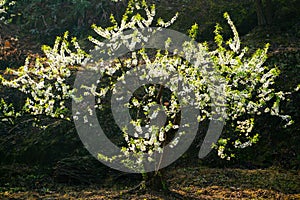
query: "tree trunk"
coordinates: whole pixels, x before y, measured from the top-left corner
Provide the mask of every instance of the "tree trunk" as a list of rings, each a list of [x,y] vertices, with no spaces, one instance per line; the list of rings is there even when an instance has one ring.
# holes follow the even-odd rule
[[[266,0],[266,7],[265,14],[267,25],[271,25],[273,20],[273,11],[272,4],[272,0]]]
[[[258,23],[259,26],[265,26],[267,23],[266,18],[263,11],[263,7],[262,0],[255,0],[256,11],[257,15]]]
[[[272,0],[265,0],[265,5],[262,0],[255,0],[256,14],[257,12],[258,25],[261,26],[271,25],[273,20],[273,15]]]
[[[168,191],[168,188],[165,181],[164,180],[163,175],[163,171],[162,169],[156,172],[150,172],[146,174],[144,178],[145,180],[145,185],[146,189],[148,189],[152,191]]]

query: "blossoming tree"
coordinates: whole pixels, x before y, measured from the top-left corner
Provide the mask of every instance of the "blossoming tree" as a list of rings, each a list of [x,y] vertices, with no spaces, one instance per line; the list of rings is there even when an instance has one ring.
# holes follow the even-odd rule
[[[285,120],[287,125],[293,122],[288,115],[280,115],[279,104],[285,97],[285,93],[281,91],[275,91],[273,87],[276,78],[280,72],[276,67],[267,67],[263,65],[267,57],[268,45],[252,54],[247,47],[242,48],[237,31],[227,12],[224,16],[233,32],[233,37],[225,42],[221,34],[221,27],[217,25],[215,31],[215,38],[216,48],[212,51],[206,43],[199,44],[194,41],[199,27],[195,24],[189,31],[189,38],[180,49],[169,49],[176,41],[167,38],[163,43],[164,48],[155,50],[149,49],[142,45],[137,51],[135,48],[137,44],[143,44],[148,38],[138,34],[154,25],[155,6],[148,6],[145,0],[130,0],[127,9],[120,22],[111,16],[113,26],[105,28],[93,25],[94,30],[102,39],[90,37],[90,41],[94,43],[96,49],[105,50],[105,55],[111,54],[120,47],[120,42],[133,51],[120,58],[116,58],[108,62],[101,57],[86,53],[80,47],[75,37],[70,42],[67,33],[62,37],[57,38],[53,47],[46,46],[42,47],[46,57],[33,60],[28,58],[23,66],[16,70],[7,69],[9,76],[2,74],[0,78],[2,87],[16,88],[27,96],[23,109],[18,114],[28,113],[36,117],[44,115],[59,119],[81,121],[85,124],[90,122],[88,116],[97,115],[96,111],[104,109],[105,99],[114,92],[121,101],[124,90],[118,90],[118,83],[126,81],[128,73],[136,73],[143,79],[151,80],[158,77],[166,77],[167,82],[159,84],[145,84],[133,91],[131,97],[124,107],[130,111],[131,119],[128,124],[121,123],[120,128],[124,139],[123,146],[119,148],[119,154],[112,157],[99,152],[97,158],[109,162],[118,162],[126,168],[133,172],[143,173],[148,172],[144,162],[156,162],[155,174],[159,176],[161,158],[165,155],[164,148],[168,144],[172,148],[178,146],[183,139],[189,137],[185,131],[180,132],[180,127],[190,127],[189,121],[182,123],[184,106],[191,106],[196,109],[198,114],[192,117],[201,122],[207,119],[224,123],[230,132],[229,137],[221,138],[211,146],[217,150],[219,156],[224,159],[229,159],[234,156],[234,152],[228,151],[228,145],[237,148],[244,148],[250,146],[258,140],[258,134],[253,132],[255,118],[262,113],[269,113],[280,117]],[[74,72],[84,70],[101,74],[102,79],[97,80],[97,84],[90,85],[83,83],[79,89],[83,91],[83,96],[92,96],[96,102],[92,107],[86,106],[72,115],[70,111],[70,101],[81,103],[83,97],[78,94],[78,88],[74,88],[72,79]],[[167,22],[158,18],[157,25],[161,28],[166,28],[172,25],[176,19],[177,15]],[[2,98],[0,107],[4,117],[9,115],[9,107]],[[98,65],[89,65],[85,64],[86,59],[93,60]],[[179,91],[173,88],[178,86],[178,79],[183,86]],[[215,86],[217,81],[222,86],[220,91]],[[156,183],[161,188],[164,184],[160,178],[160,184]],[[126,35],[125,31],[132,31],[130,35]],[[157,120],[156,125],[150,122]],[[110,40],[106,44],[103,39]]]

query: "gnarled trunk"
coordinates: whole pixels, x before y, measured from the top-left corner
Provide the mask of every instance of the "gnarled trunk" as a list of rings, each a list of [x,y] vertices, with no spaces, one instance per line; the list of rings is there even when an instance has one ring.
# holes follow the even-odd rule
[[[166,183],[163,178],[163,170],[160,170],[156,172],[150,172],[144,175],[145,182],[145,186],[147,190],[148,189],[152,191],[168,191],[168,187],[167,187]]]

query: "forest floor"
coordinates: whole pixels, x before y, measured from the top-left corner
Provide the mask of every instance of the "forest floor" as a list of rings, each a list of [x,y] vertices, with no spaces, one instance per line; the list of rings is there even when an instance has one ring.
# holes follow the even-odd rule
[[[26,168],[22,173],[18,173],[17,167],[9,168],[12,166],[2,166],[0,172],[6,172],[12,181],[12,175],[19,182],[12,185],[2,182],[0,189],[0,199],[96,199],[300,199],[300,172],[295,170],[282,170],[273,168],[248,170],[246,169],[224,169],[201,167],[181,167],[179,166],[173,167],[166,172],[165,179],[169,187],[169,192],[156,192],[148,190],[138,190],[127,192],[132,186],[133,182],[139,182],[135,175],[128,174],[114,180],[108,179],[103,180],[102,184],[95,184],[87,185],[81,184],[77,185],[71,184],[63,184],[55,183],[50,177],[30,174],[26,174]],[[27,173],[35,170],[27,169]]]

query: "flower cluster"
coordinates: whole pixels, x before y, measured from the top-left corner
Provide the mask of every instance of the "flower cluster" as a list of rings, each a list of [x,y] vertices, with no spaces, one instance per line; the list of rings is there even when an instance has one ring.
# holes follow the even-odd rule
[[[86,55],[83,50],[81,50],[75,37],[72,40],[73,48],[77,51],[73,52],[70,49],[70,42],[68,42],[68,33],[67,31],[63,37],[57,37],[53,48],[49,46],[43,46],[43,51],[46,57],[37,57],[33,59],[29,57],[26,60],[24,65],[16,70],[7,68],[6,73],[11,75],[8,79],[0,75],[1,84],[6,87],[15,88],[19,90],[26,95],[27,98],[24,104],[23,111],[35,116],[42,115],[46,115],[55,118],[60,118],[70,120],[70,116],[65,115],[68,110],[66,106],[65,100],[70,99],[72,95],[73,91],[71,83],[67,82],[67,78],[71,76],[71,72],[70,67],[81,64]]]
[[[182,95],[181,104],[189,104],[200,110],[198,121],[202,123],[205,119],[214,120],[222,120],[234,127],[231,136],[236,139],[222,138],[214,146],[218,151],[219,157],[229,159],[235,154],[228,154],[224,152],[230,142],[235,148],[243,148],[250,146],[258,140],[258,134],[253,134],[254,118],[263,112],[267,112],[280,117],[291,124],[290,117],[279,113],[279,104],[286,94],[282,92],[275,92],[272,86],[280,71],[275,68],[268,68],[262,65],[266,61],[268,45],[263,49],[258,49],[252,56],[246,47],[241,50],[241,43],[236,29],[228,14],[224,14],[235,36],[225,43],[221,34],[221,27],[217,24],[215,32],[215,41],[218,48],[210,52],[207,44],[196,44],[193,40],[184,42],[182,51],[169,52],[168,48],[173,41],[169,40],[165,41],[165,50],[158,50],[155,54],[147,52],[144,48],[132,52],[131,56],[108,63],[100,60],[101,73],[108,78],[109,82],[105,87],[98,89],[94,86],[85,86],[87,92],[96,96],[100,104],[108,91],[123,93],[125,89],[117,90],[116,83],[120,81],[126,82],[125,78],[128,74],[139,71],[141,80],[153,80],[159,77],[162,82],[167,81],[171,94],[167,97],[167,101],[165,105],[163,98],[157,98],[163,90],[159,85],[148,85],[126,105],[128,109],[134,110],[135,117],[131,120],[130,125],[121,127],[126,144],[121,150],[123,154],[122,158],[109,158],[101,154],[99,158],[107,160],[122,159],[127,167],[136,167],[145,159],[152,160],[151,155],[155,152],[163,153],[163,148],[166,143],[171,130],[178,130],[179,123],[175,123],[182,108],[178,101],[178,97]],[[129,49],[134,49],[135,45],[145,42],[149,39],[142,34],[143,30],[151,27],[155,14],[155,9],[153,5],[150,10],[145,1],[137,1],[131,0],[120,24],[111,16],[113,26],[106,28],[92,26],[97,34],[110,41],[107,54],[111,54],[123,44]],[[161,112],[166,113],[166,120],[160,126],[148,124],[159,117]],[[176,19],[177,15],[168,22],[159,19],[157,24],[162,27],[170,26]],[[99,49],[107,44],[91,37],[89,38]],[[189,32],[191,38],[195,38],[199,26],[195,24]],[[180,136],[172,139],[171,146],[176,146],[180,140]],[[181,90],[177,92],[178,81],[184,84]],[[133,154],[136,160],[133,165],[129,158]],[[133,30],[133,34],[123,34],[129,30]],[[144,15],[137,13],[141,9],[145,11]],[[180,124],[180,126],[189,126],[189,124]],[[190,97],[191,92],[195,95]],[[186,133],[182,132],[179,136]]]
[[[15,1],[9,1],[9,2],[6,0],[0,0],[0,21],[4,21],[2,22],[7,23],[12,19],[8,19],[6,16],[5,18],[5,15],[10,6],[12,6],[17,2]],[[14,15],[11,14],[9,17],[13,17]]]
[[[228,48],[224,47],[224,41],[220,32],[222,28],[218,25],[216,26],[215,35],[215,41],[218,46],[216,50],[211,52],[216,68],[219,72],[224,77],[226,89],[227,115],[227,124],[231,124],[233,133],[231,138],[222,138],[215,146],[218,151],[218,155],[222,158],[226,158],[229,160],[235,154],[230,154],[224,153],[224,150],[227,145],[231,144],[236,148],[244,148],[258,141],[258,134],[253,134],[254,120],[255,116],[261,115],[263,113],[269,113],[281,117],[286,123],[287,126],[293,123],[290,116],[286,115],[281,115],[279,109],[280,101],[284,100],[287,93],[281,91],[277,91],[272,87],[276,78],[280,73],[279,69],[267,67],[263,65],[267,58],[268,43],[264,49],[258,49],[254,54],[249,55],[247,46],[241,50],[241,46],[237,30],[236,29],[228,14],[226,12],[224,16],[233,31],[234,38],[227,41],[226,44]]]

